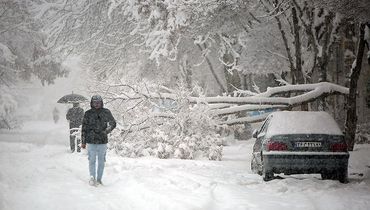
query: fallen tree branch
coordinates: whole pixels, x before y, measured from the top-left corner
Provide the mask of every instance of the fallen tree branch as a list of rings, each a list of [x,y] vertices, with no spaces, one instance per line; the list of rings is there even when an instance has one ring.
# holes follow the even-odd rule
[[[243,105],[225,108],[220,109],[210,110],[209,112],[214,115],[225,115],[234,114],[243,111],[255,111],[269,109],[286,109],[289,107],[285,105],[251,105],[247,104],[249,105]]]
[[[268,88],[265,92],[256,94],[252,96],[241,96],[237,97],[229,96],[205,97],[184,96],[189,103],[196,104],[206,104],[209,108],[209,113],[214,116],[221,116],[235,114],[241,112],[246,112],[270,109],[279,110],[289,110],[295,107],[312,102],[320,98],[324,98],[330,95],[349,95],[349,89],[342,86],[327,82],[320,82],[322,83],[310,84],[306,84],[288,85]],[[139,100],[157,99],[178,101],[179,96],[173,93],[165,93],[151,92],[151,90],[146,87],[145,94],[130,86],[120,85],[109,85],[112,87],[128,87],[131,91],[131,93],[111,94],[109,99],[114,100]],[[249,123],[261,121],[266,117],[264,113],[262,115],[251,117],[244,117],[223,122],[221,124],[231,125],[245,122]],[[163,116],[168,114],[162,113],[155,117],[172,117],[170,116]],[[291,97],[283,97],[280,95],[294,95]]]
[[[251,116],[238,118],[225,121],[220,123],[222,125],[233,125],[237,124],[252,123],[260,122],[264,120],[270,113],[266,113],[256,116]]]

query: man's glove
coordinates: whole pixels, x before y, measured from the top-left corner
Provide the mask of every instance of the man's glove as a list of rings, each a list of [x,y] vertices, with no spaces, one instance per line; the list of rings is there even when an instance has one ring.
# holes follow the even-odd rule
[[[109,126],[105,129],[105,133],[108,134],[112,131],[110,126]]]
[[[81,148],[86,149],[86,144],[81,144]]]

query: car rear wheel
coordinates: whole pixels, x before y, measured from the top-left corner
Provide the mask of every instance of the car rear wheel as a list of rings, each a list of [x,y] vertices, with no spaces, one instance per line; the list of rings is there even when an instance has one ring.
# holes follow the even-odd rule
[[[274,179],[274,175],[273,172],[269,171],[263,171],[263,172],[262,176],[264,181],[270,181]]]
[[[338,170],[336,173],[336,177],[338,181],[339,179],[339,182],[344,183],[348,183],[348,174],[347,169],[340,169],[342,170]]]
[[[348,174],[346,169],[338,169],[338,170],[330,172],[322,172],[321,175],[322,179],[325,180],[329,179],[332,180],[337,180],[342,183],[348,183]]]
[[[333,179],[334,177],[333,173],[329,172],[323,172],[322,171],[321,176],[323,180]]]

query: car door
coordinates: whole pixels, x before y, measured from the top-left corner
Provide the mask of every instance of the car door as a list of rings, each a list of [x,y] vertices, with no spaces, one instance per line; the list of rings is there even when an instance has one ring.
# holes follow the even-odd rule
[[[267,129],[267,128],[272,117],[272,115],[270,115],[264,122],[257,134],[257,137],[255,143],[253,147],[253,157],[256,161],[260,168],[261,166],[262,168],[262,158],[261,153],[262,147],[262,143],[264,139]]]

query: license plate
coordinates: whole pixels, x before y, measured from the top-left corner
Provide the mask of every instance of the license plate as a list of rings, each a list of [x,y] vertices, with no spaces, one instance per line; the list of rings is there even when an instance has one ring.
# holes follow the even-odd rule
[[[295,145],[297,147],[320,147],[322,146],[321,143],[322,142],[296,142]]]

